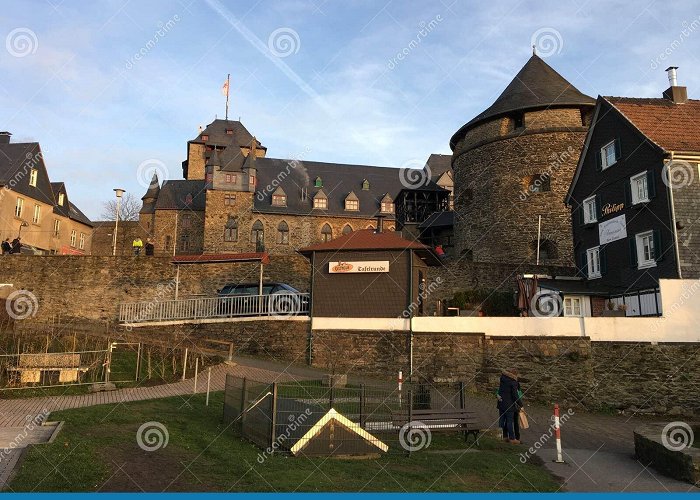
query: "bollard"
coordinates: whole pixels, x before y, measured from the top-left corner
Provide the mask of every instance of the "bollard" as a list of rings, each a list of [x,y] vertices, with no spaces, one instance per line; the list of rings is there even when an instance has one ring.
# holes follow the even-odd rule
[[[560,430],[559,405],[555,403],[554,410],[554,420],[555,432],[556,444],[557,458],[553,462],[560,463],[565,463],[562,456],[562,452]]]

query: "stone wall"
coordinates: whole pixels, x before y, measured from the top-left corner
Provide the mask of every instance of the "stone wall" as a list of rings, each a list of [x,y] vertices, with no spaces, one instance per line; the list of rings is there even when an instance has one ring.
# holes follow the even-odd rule
[[[174,295],[175,266],[171,262],[170,257],[156,257],[42,256],[13,256],[0,259],[0,282],[11,284],[16,288],[29,290],[36,296],[38,304],[37,319],[45,319],[55,316],[69,316],[105,320],[116,320],[119,303],[129,302],[173,299]],[[257,282],[259,277],[259,266],[254,263],[232,263],[228,264],[193,264],[180,266],[179,299],[195,295],[215,295],[217,290],[227,283]],[[287,283],[304,292],[308,291],[310,286],[310,267],[306,258],[297,256],[275,256],[264,269],[264,276],[266,281]]]

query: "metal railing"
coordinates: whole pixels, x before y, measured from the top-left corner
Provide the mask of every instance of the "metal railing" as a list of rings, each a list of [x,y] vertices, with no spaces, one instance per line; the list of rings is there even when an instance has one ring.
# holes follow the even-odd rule
[[[254,316],[297,315],[309,315],[309,294],[283,293],[276,293],[268,295],[241,295],[225,297],[217,297],[197,298],[178,300],[155,300],[120,304],[119,315],[119,321],[123,323],[134,323],[240,317]]]

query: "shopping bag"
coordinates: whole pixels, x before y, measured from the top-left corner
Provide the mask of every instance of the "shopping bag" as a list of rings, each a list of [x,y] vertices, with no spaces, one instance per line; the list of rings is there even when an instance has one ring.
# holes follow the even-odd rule
[[[520,409],[519,414],[519,424],[521,429],[527,429],[529,428],[529,424],[526,413],[525,413],[524,409]]]

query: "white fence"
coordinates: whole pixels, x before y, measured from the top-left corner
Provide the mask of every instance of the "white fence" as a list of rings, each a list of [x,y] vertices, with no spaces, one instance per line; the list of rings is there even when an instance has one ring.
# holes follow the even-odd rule
[[[120,304],[119,321],[123,323],[138,323],[223,318],[261,316],[272,316],[309,315],[309,294],[281,293],[276,293],[269,295],[246,295],[223,297],[195,298],[191,299],[160,301],[146,301]]]

